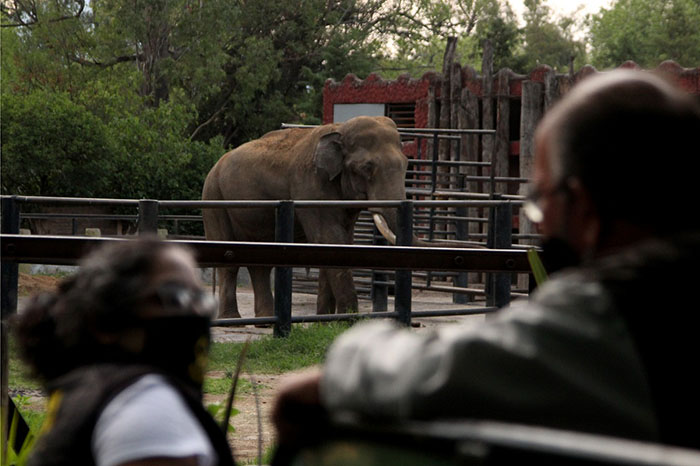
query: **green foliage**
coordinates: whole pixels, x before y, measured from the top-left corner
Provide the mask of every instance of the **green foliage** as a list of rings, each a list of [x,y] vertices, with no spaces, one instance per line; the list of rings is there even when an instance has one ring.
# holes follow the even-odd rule
[[[187,140],[185,132],[193,111],[173,99],[156,108],[143,106],[129,113],[128,97],[124,99],[95,94],[95,101],[102,100],[99,118],[84,106],[71,101],[67,94],[44,91],[34,91],[24,95],[8,93],[2,95],[2,190],[3,194],[93,197],[176,199],[196,199],[200,197],[202,185],[207,172],[221,155],[220,138],[208,143]]]
[[[382,75],[393,77],[405,72],[417,77],[428,71],[441,71],[443,64],[443,57],[448,36],[459,37],[456,54],[458,61],[465,65],[469,64],[478,69],[481,65],[481,44],[484,39],[488,38],[497,43],[496,49],[506,55],[510,50],[506,44],[508,38],[502,38],[494,31],[500,26],[507,25],[513,31],[518,31],[515,18],[507,3],[496,0],[461,0],[454,2],[446,2],[442,0],[423,0],[415,2],[409,2],[406,8],[397,12],[395,18],[386,26],[390,33],[395,52],[382,61]]]
[[[19,419],[19,406],[9,421],[8,438],[6,443],[7,449],[7,461],[10,466],[21,465],[25,464],[33,446],[36,438],[31,429],[18,451],[13,448],[13,446],[16,442]],[[5,438],[1,440],[5,443]]]
[[[599,13],[589,17],[590,39],[592,50],[593,64],[601,69],[617,66],[628,60],[633,60],[643,68],[651,68],[666,60],[674,60],[684,66],[696,66],[700,61],[700,2],[696,0],[619,0],[609,8],[603,8]]]
[[[112,161],[115,147],[111,141],[106,127],[101,121],[83,107],[72,102],[66,94],[46,91],[35,91],[25,95],[2,94],[2,118],[1,122],[2,142],[2,194],[73,196],[87,196],[106,191],[109,183],[108,177],[99,175],[113,169]]]
[[[278,128],[281,122],[321,123],[322,90],[327,78],[342,79],[348,72],[364,77],[374,70],[390,79],[408,71],[415,78],[430,70],[441,70],[447,36],[458,36],[457,61],[480,70],[483,43],[487,38],[494,46],[494,69],[507,67],[524,74],[542,62],[564,72],[573,56],[580,67],[586,58],[586,49],[573,33],[582,26],[571,16],[555,18],[545,0],[526,0],[525,23],[521,26],[505,0],[310,0],[241,2],[232,0],[90,0],[68,0],[57,2],[0,2],[2,125],[2,193],[138,198],[199,199],[204,176],[225,150]],[[700,5],[697,0],[621,0],[588,19],[594,65],[607,68],[631,59],[649,68],[668,58],[690,67],[700,62]]]
[[[411,3],[412,9],[399,15],[394,31],[396,53],[382,61],[382,74],[392,78],[405,71],[415,76],[429,70],[441,70],[447,35],[458,37],[456,59],[464,65],[470,65],[477,70],[481,70],[484,42],[489,39],[494,50],[493,69],[509,68],[518,73],[527,73],[540,64],[547,64],[561,71],[568,66],[571,56],[583,64],[586,57],[585,45],[574,37],[574,28],[580,25],[571,16],[555,18],[544,0],[526,0],[525,23],[521,28],[508,2],[500,0],[459,0],[451,3],[440,0],[423,0]]]
[[[544,266],[535,248],[527,250],[527,255],[530,266],[532,270],[533,275],[538,286],[544,283],[548,279],[548,275]]]
[[[373,68],[379,42],[372,37],[383,2],[379,0],[341,0],[330,2],[323,0],[301,0],[282,2],[274,0],[261,0],[254,2],[242,2],[232,5],[231,23],[227,25],[228,34],[225,48],[228,58],[224,66],[225,76],[218,87],[222,90],[198,107],[201,124],[194,130],[199,138],[207,139],[217,134],[223,135],[225,147],[235,146],[279,127],[282,122],[305,122],[318,121],[321,111],[321,91],[327,78],[341,79],[348,72],[366,76]]]
[[[226,408],[223,403],[214,403],[206,405],[206,409],[209,414],[215,419],[218,424],[222,423],[224,419]],[[235,428],[232,424],[232,419],[229,419],[229,424],[227,427],[228,433],[235,432]],[[232,407],[231,409],[230,418],[235,416],[241,412],[237,409]]]
[[[555,19],[550,9],[544,0],[525,0],[526,11],[524,17],[526,23],[522,31],[523,41],[521,56],[522,64],[522,69],[529,71],[541,64],[546,64],[560,72],[566,71],[572,59],[577,60],[580,67],[586,61],[586,51],[583,42],[575,40],[573,36],[573,27],[577,25],[572,16]]]

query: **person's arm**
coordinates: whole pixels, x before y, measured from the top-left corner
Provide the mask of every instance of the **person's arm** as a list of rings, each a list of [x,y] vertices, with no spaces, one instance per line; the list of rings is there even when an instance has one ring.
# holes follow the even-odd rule
[[[413,419],[466,418],[496,419],[586,430],[606,429],[642,433],[652,432],[654,423],[649,409],[650,403],[642,368],[625,327],[601,297],[599,288],[572,281],[570,288],[553,287],[535,303],[503,311],[472,328],[455,325],[428,332],[408,331],[385,322],[358,325],[339,337],[330,349],[320,381],[317,375],[297,384],[296,395],[301,395],[305,384],[311,384],[320,396],[320,404],[329,412],[349,411],[366,417],[390,420]],[[296,397],[293,390],[282,395],[283,405]]]
[[[326,412],[321,403],[319,385],[322,373],[319,368],[313,368],[303,372],[288,376],[284,380],[276,396],[271,416],[277,432],[277,440],[280,445],[296,445],[304,443],[305,439],[313,438],[326,422]]]

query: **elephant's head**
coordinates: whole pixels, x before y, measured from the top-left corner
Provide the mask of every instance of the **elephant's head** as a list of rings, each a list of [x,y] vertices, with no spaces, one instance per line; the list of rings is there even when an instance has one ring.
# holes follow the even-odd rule
[[[404,200],[406,196],[405,191],[405,181],[408,159],[402,151],[400,137],[395,123],[387,117],[357,117],[339,125],[334,131],[321,136],[314,154],[315,170],[332,181],[339,177],[343,198],[350,200]],[[396,209],[372,208],[371,212],[383,216],[391,229],[396,230]],[[375,214],[375,222],[382,221]],[[384,234],[386,230],[383,226],[379,228]]]

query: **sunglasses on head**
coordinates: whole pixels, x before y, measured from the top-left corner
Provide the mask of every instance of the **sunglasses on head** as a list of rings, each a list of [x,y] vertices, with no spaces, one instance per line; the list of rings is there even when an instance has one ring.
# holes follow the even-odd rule
[[[149,299],[154,299],[166,310],[173,314],[188,314],[193,313],[211,318],[215,316],[218,307],[216,297],[211,293],[205,290],[190,287],[178,282],[165,282],[157,287],[145,300]]]

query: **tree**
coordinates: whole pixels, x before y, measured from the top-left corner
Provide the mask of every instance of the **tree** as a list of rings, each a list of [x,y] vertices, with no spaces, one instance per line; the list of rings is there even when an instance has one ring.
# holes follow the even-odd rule
[[[615,67],[628,60],[634,61],[641,66],[647,68],[655,67],[664,60],[674,60],[684,66],[696,66],[700,60],[700,0],[619,0],[609,8],[604,8],[589,18],[590,38],[592,49],[593,64],[600,68]]]
[[[8,1],[0,3],[1,21],[3,32],[3,57],[7,56],[13,70],[13,79],[10,84],[14,92],[29,92],[39,89],[71,93],[80,88],[89,80],[91,71],[77,65],[71,57],[80,55],[79,50],[85,49],[92,41],[88,30],[91,19],[83,1],[47,2],[35,2]],[[13,45],[6,47],[4,41],[10,37]]]
[[[497,63],[505,62],[510,55],[517,41],[518,31],[516,19],[507,1],[491,0],[459,0],[455,1],[435,0],[421,0],[404,4],[397,2],[397,10],[391,22],[383,26],[383,30],[392,37],[393,52],[382,61],[380,69],[383,76],[394,77],[404,72],[419,77],[423,72],[441,69],[447,36],[458,37],[456,57],[468,63],[480,68],[482,50],[481,43],[488,38],[495,44]]]
[[[373,33],[386,14],[383,0],[301,0],[281,2],[277,0],[260,0],[253,2],[235,3],[235,13],[229,27],[225,50],[228,56],[223,68],[226,75],[218,86],[222,90],[198,108],[201,119],[192,134],[205,140],[216,134],[223,134],[226,147],[237,145],[272,129],[278,129],[281,122],[303,120],[304,114],[321,114],[320,92],[327,77],[339,79],[350,71],[361,75],[369,73],[374,64],[379,42]]]
[[[584,65],[586,58],[586,52],[584,43],[573,38],[573,29],[576,24],[574,18],[576,14],[554,18],[551,10],[544,0],[524,0],[526,10],[524,14],[525,25],[522,30],[522,48],[520,52],[521,72],[528,72],[540,64],[546,64],[560,72],[566,70],[573,60],[580,65]]]
[[[220,67],[206,68],[210,63],[200,55],[205,47],[194,43],[185,50],[178,50],[177,44],[185,44],[186,27],[194,28],[191,21],[174,19],[172,29],[166,36],[169,52],[155,60],[157,66],[147,70],[138,64],[145,58],[138,33],[152,28],[145,19],[143,28],[130,23],[129,34],[119,32],[129,29],[123,24],[137,21],[114,1],[92,0],[90,10],[81,9],[82,2],[3,2],[2,21],[3,52],[2,57],[2,166],[3,170],[2,187],[4,193],[134,198],[189,199],[199,198],[204,177],[223,151],[220,137],[205,141],[190,141],[189,126],[197,119],[196,103],[216,91],[208,81],[211,76],[224,76]],[[146,11],[149,5],[138,3],[141,10]],[[167,2],[169,7],[185,2]],[[154,1],[152,7],[165,6]],[[165,88],[153,87],[164,82]]]
[[[493,47],[494,59],[494,69],[509,68],[517,72],[525,72],[525,64],[522,55],[518,53],[522,42],[522,32],[518,26],[515,16],[507,1],[496,8],[491,8],[482,20],[477,24],[476,37],[470,58],[471,63],[476,64],[475,68],[479,69],[483,54],[483,44],[485,40],[489,40]]]
[[[26,95],[3,94],[1,127],[2,139],[2,194],[68,196],[95,196],[107,190],[115,146],[111,142],[103,123],[83,107],[74,103],[63,93],[36,91]]]

